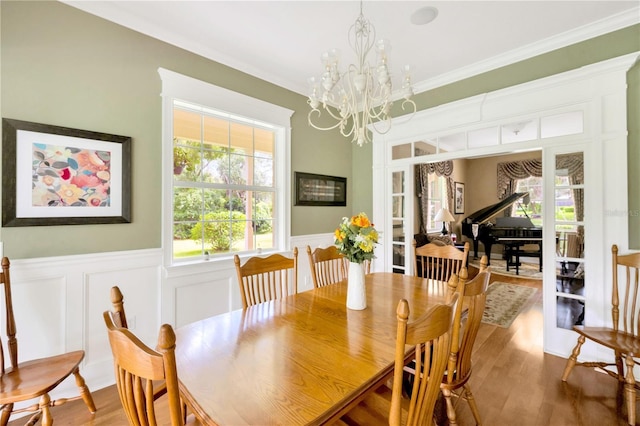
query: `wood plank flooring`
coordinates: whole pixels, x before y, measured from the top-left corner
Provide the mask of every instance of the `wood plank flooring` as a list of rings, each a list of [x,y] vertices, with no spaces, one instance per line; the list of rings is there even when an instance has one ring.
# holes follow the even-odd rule
[[[497,425],[537,426],[541,425],[574,426],[626,425],[626,413],[618,412],[616,398],[617,382],[606,375],[587,368],[575,368],[566,384],[560,380],[565,364],[565,359],[542,353],[542,291],[539,291],[508,329],[485,324],[481,326],[474,350],[474,369],[470,384],[479,408],[483,422],[487,426]],[[98,411],[92,416],[80,400],[52,409],[55,425],[93,426],[104,425],[126,425],[127,423],[120,405],[116,390],[113,386],[93,392]],[[457,410],[459,426],[476,424],[466,402],[460,401]],[[540,281],[493,275],[492,281],[510,282],[540,288]],[[8,423],[12,426],[24,424],[19,419]]]

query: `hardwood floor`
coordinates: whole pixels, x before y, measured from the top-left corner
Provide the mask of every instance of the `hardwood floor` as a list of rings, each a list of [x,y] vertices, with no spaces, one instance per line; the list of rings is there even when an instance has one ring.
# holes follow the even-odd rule
[[[560,380],[565,364],[565,359],[542,353],[542,291],[539,291],[508,329],[482,324],[476,341],[473,358],[475,363],[470,384],[485,425],[498,425],[537,426],[541,425],[574,426],[626,425],[626,414],[618,411],[616,397],[617,383],[607,375],[585,368],[575,368],[566,384]],[[98,411],[92,417],[81,400],[52,409],[55,425],[123,425],[127,424],[114,386],[93,392]],[[476,423],[465,401],[460,401],[457,411],[459,425],[472,425]],[[540,288],[540,281],[493,275],[492,281],[510,282]],[[11,426],[24,424],[18,420],[10,422]]]

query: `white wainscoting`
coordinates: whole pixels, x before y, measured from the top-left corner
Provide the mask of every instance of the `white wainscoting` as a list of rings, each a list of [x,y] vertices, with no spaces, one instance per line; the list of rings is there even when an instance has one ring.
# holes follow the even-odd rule
[[[135,251],[103,253],[84,255],[11,260],[11,274],[14,308],[19,346],[19,360],[24,361],[81,349],[85,350],[85,358],[80,369],[89,387],[94,391],[114,383],[111,351],[109,347],[102,315],[105,310],[111,309],[110,288],[118,284],[125,298],[125,307],[130,329],[151,347],[155,347],[160,323],[169,323],[176,327],[213,315],[240,308],[241,304],[233,258],[164,269],[161,248]],[[306,247],[324,247],[333,244],[333,233],[292,237],[290,247],[298,247],[299,272],[298,277],[299,291],[310,290],[312,285]],[[76,383],[71,379],[66,381],[52,394],[52,398],[77,395]],[[5,321],[2,315],[2,328]]]
[[[127,313],[132,318],[134,331],[145,341],[154,342],[157,337],[160,315],[159,295],[161,271],[161,250],[154,249],[128,252],[101,253],[86,255],[11,260],[10,273],[20,361],[35,359],[81,349],[85,350],[85,358],[80,370],[91,389],[96,390],[114,382],[112,360],[101,312],[110,309],[110,288],[114,285],[120,286],[127,299]],[[62,383],[52,394],[53,398],[79,394],[72,378]],[[3,314],[2,327],[6,327]]]

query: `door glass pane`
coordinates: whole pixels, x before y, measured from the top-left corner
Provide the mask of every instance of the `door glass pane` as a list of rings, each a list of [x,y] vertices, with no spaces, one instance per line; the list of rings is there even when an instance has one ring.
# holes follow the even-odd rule
[[[398,145],[392,147],[392,160],[404,159],[405,158],[410,158],[412,153],[410,148],[412,148],[410,143],[406,144]]]
[[[407,243],[405,237],[405,204],[406,200],[405,193],[405,171],[391,172],[392,204],[392,271],[398,273],[405,273],[405,260],[407,253]]]
[[[405,248],[404,244],[393,244],[393,261],[392,272],[397,273],[404,274],[405,270]]]
[[[395,194],[402,194],[404,191],[404,185],[403,172],[393,172],[392,175],[392,193]]]
[[[404,196],[399,195],[395,195],[392,197],[393,203],[393,217],[395,218],[399,218],[404,217],[403,211],[404,209]]]
[[[556,155],[556,168],[554,180],[554,212],[556,247],[556,275],[555,286],[557,302],[557,327],[569,329],[574,325],[584,324],[585,286],[584,237],[585,233],[584,222],[584,166],[582,153]]]
[[[584,318],[585,304],[584,299],[572,298],[557,296],[557,328],[571,329],[573,325],[584,325]]]
[[[396,243],[403,243],[404,241],[404,221],[395,219],[393,221],[393,242]]]

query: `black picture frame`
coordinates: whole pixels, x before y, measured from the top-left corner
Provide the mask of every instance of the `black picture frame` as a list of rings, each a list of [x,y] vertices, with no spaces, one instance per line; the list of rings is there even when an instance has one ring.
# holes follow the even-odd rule
[[[6,227],[103,224],[131,223],[131,137],[89,131],[7,118],[2,118],[2,157],[2,225]]]
[[[346,189],[347,179],[344,177],[340,177],[299,172],[295,172],[295,206],[346,206],[347,188]]]
[[[454,214],[464,214],[465,196],[464,183],[458,182],[454,182]]]

